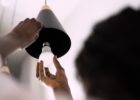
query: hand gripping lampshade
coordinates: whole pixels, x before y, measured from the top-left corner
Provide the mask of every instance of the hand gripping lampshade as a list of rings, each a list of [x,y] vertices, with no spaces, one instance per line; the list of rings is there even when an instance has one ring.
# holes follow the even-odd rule
[[[45,9],[43,8],[40,12],[37,18],[38,21],[41,22],[44,27],[43,28],[40,32],[39,35],[38,39],[28,47],[27,46],[26,50],[32,57],[39,58],[40,53],[41,55],[43,43],[48,42],[49,42],[53,53],[55,55],[58,57],[60,57],[67,53],[70,48],[71,44],[71,41],[69,37],[64,30],[62,26],[54,14],[51,10],[47,5],[44,5]]]

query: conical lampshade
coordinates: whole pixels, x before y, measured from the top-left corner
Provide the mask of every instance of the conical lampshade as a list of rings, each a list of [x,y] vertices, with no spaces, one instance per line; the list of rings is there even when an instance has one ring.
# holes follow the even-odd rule
[[[49,42],[53,53],[58,57],[60,57],[67,53],[70,48],[71,44],[71,41],[69,37],[65,31],[64,30],[62,26],[54,14],[50,9],[42,9],[39,14],[37,18],[38,21],[41,22],[44,27],[40,32],[39,34],[39,38],[33,43],[28,47],[27,46],[26,50],[32,57],[39,58],[40,53],[41,55],[42,50],[42,46],[44,42]]]

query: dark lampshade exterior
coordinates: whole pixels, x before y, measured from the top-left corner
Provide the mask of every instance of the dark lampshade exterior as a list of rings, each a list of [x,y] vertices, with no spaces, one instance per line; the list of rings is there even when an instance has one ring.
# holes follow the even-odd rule
[[[37,58],[38,60],[40,53],[41,55],[42,50],[42,46],[44,42],[49,42],[50,44],[50,46],[54,55],[57,55],[55,56],[60,57],[67,53],[70,48],[71,44],[71,41],[69,37],[65,32],[59,21],[58,21],[56,17],[50,9],[46,9],[42,10],[39,14],[37,18],[37,20],[43,24],[44,26],[44,28],[40,31],[39,36],[39,38],[33,43],[28,47],[27,46],[26,50],[31,56]]]

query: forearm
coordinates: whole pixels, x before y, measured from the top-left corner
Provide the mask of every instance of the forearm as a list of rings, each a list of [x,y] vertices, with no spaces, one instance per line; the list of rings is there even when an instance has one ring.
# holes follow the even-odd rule
[[[5,36],[0,38],[0,53],[2,57],[3,58],[7,57],[9,54],[18,48],[20,48],[20,44],[16,37],[14,37],[11,33]]]

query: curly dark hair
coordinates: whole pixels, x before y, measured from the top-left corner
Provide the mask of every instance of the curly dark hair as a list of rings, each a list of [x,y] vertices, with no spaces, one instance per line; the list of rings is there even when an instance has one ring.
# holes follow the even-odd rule
[[[88,96],[93,97],[99,97],[104,99],[102,100],[140,100],[140,69],[139,71],[140,63],[140,11],[137,10],[137,11],[130,8],[126,8],[118,14],[111,17],[97,24],[95,28],[93,29],[92,33],[86,41],[83,48],[76,59],[76,66],[78,74],[81,78],[85,86],[86,90]]]

